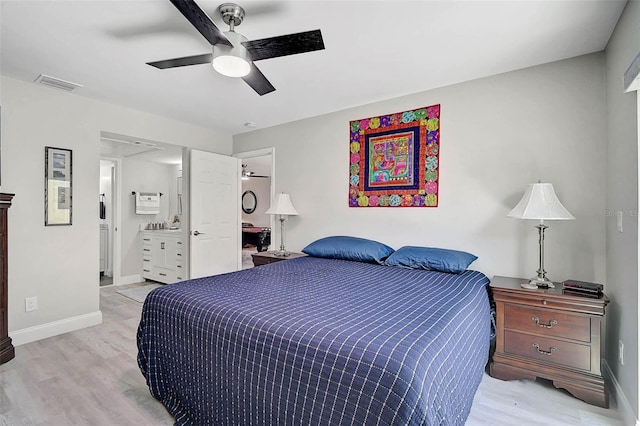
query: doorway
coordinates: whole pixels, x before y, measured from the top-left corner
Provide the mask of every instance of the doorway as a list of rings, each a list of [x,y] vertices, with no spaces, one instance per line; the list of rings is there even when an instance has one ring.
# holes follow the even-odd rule
[[[139,231],[146,228],[151,222],[175,225],[182,228],[180,221],[183,215],[179,207],[188,210],[180,202],[182,198],[181,183],[183,156],[183,147],[162,143],[145,139],[102,131],[100,141],[100,176],[99,201],[104,200],[104,219],[98,219],[103,228],[100,232],[109,234],[107,245],[102,241],[102,248],[106,247],[105,266],[101,276],[112,277],[114,285],[122,285],[142,282],[142,260]],[[159,214],[140,214],[136,213],[134,192],[157,192],[163,194]],[[102,213],[102,205],[97,213]]]
[[[116,191],[114,189],[116,179],[117,161],[108,159],[100,159],[100,186],[98,198],[99,207],[100,247],[99,278],[100,287],[106,286],[114,284],[114,243],[114,231],[116,222],[114,212],[114,203]]]
[[[271,238],[274,221],[273,216],[265,214],[270,205],[275,193],[274,167],[275,163],[275,148],[270,148],[233,154],[242,160],[241,189],[242,199],[241,222],[242,242],[241,246],[242,256],[242,269],[247,269],[253,267],[252,254],[271,248]]]

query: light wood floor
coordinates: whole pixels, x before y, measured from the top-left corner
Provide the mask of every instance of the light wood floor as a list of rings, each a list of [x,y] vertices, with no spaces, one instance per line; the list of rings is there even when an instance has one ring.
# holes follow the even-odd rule
[[[16,358],[0,367],[0,425],[173,425],[173,419],[159,402],[152,398],[137,365],[135,336],[142,305],[115,292],[138,284],[127,286],[101,288],[101,307],[104,322],[100,325],[17,347]],[[586,404],[545,383],[526,381],[503,382],[485,375],[476,396],[467,425],[622,425],[615,407],[607,410]]]

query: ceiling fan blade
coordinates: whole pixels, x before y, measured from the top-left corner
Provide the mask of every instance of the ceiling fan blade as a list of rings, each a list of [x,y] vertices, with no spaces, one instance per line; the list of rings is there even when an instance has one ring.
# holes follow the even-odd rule
[[[262,73],[255,65],[256,64],[251,63],[251,70],[249,74],[241,78],[261,96],[276,90],[273,86]]]
[[[152,62],[146,63],[159,69],[165,69],[186,66],[202,64],[211,64],[213,60],[213,55],[209,53],[210,54],[205,54],[193,56],[178,58],[164,60]]]
[[[208,40],[211,45],[222,44],[233,47],[231,43],[210,18],[193,0],[170,0],[171,2],[200,33]]]
[[[320,30],[314,30],[305,32],[279,36],[257,40],[247,41],[242,43],[249,52],[253,61],[255,61],[277,57],[297,54],[324,49],[324,43]]]

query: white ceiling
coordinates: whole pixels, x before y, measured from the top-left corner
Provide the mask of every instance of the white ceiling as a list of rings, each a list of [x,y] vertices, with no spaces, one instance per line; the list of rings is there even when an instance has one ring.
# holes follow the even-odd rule
[[[74,93],[237,134],[250,130],[243,123],[254,122],[261,128],[446,85],[598,51],[603,50],[624,7],[626,1],[607,0],[493,1],[239,1],[247,13],[244,21],[236,30],[250,40],[321,28],[326,50],[261,61],[255,63],[276,88],[275,92],[260,97],[241,80],[221,76],[206,64],[162,71],[148,66],[146,62],[210,52],[210,45],[187,21],[168,0],[138,0],[116,1],[78,0],[16,1],[0,0],[0,73],[29,82],[44,74],[84,85]],[[227,31],[217,12],[217,6],[225,0],[196,0],[220,28]]]

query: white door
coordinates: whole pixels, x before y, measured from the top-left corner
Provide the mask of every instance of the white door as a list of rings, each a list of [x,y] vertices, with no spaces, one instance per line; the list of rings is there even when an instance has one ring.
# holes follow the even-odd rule
[[[241,164],[236,158],[196,150],[192,150],[190,160],[190,261],[190,279],[236,271],[241,267],[239,211],[240,207],[239,187]]]

